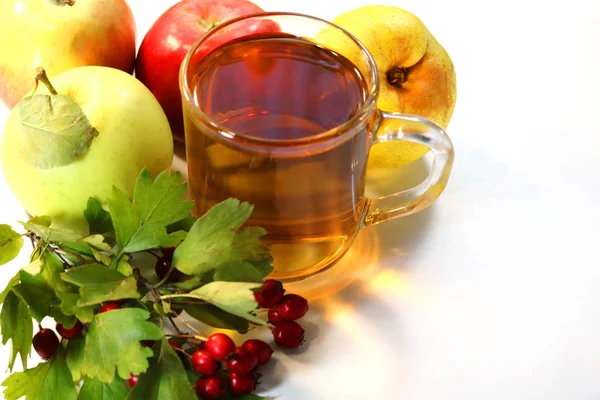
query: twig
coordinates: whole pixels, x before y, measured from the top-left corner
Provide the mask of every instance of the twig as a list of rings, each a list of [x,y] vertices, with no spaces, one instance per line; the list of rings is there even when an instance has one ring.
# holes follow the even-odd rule
[[[208,340],[207,339],[204,335],[199,335],[181,334],[166,334],[164,335],[168,337],[185,338],[192,339],[196,340],[200,342],[204,342]]]
[[[198,334],[204,337],[206,336],[206,335],[188,323],[182,318],[178,315],[175,317],[187,327]]]
[[[179,335],[183,333],[179,328],[171,316],[168,316],[168,318],[173,327]]]

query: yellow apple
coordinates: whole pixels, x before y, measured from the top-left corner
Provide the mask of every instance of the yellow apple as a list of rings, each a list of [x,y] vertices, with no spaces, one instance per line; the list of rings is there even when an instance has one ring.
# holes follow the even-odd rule
[[[362,7],[344,13],[333,19],[333,23],[345,29],[357,38],[367,49],[373,57],[380,76],[380,94],[377,106],[382,110],[422,116],[431,120],[446,128],[452,116],[456,101],[456,77],[453,63],[448,54],[419,18],[408,11],[392,6],[375,5]],[[429,150],[424,146],[406,142],[391,141],[374,146],[369,157],[369,167],[395,167],[417,160]]]
[[[32,215],[50,215],[54,225],[84,232],[88,229],[83,213],[89,197],[95,197],[102,203],[106,202],[114,185],[131,198],[136,179],[145,166],[154,176],[171,166],[173,155],[173,141],[168,121],[157,100],[141,82],[125,72],[108,67],[87,66],[70,69],[50,79],[50,84],[59,96],[50,96],[52,89],[40,84],[33,96],[29,93],[13,108],[4,128],[1,145],[2,168],[9,186],[26,211]],[[84,117],[73,118],[77,108]],[[46,108],[44,103],[59,98]]]
[[[10,109],[32,86],[31,71],[40,65],[44,66],[49,75],[55,75],[68,69],[80,66],[95,65],[117,68],[127,72],[132,72],[134,63],[136,46],[136,28],[133,14],[125,0],[1,0],[0,6],[0,98]]]

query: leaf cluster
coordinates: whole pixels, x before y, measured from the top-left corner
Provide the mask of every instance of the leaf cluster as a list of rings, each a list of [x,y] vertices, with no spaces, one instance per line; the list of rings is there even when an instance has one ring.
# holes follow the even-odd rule
[[[133,198],[129,199],[115,186],[106,205],[90,197],[84,214],[90,231],[83,234],[53,227],[50,216],[36,216],[22,223],[24,233],[18,233],[8,225],[0,225],[0,265],[8,263],[20,253],[27,238],[33,245],[29,264],[18,271],[0,294],[0,325],[3,344],[12,343],[8,368],[12,371],[17,357],[21,358],[25,371],[12,373],[2,384],[6,400],[16,400],[24,396],[26,400],[57,399],[71,400],[178,399],[198,399],[189,380],[194,376],[184,354],[178,356],[169,343],[170,336],[184,344],[180,351],[189,353],[203,336],[198,333],[182,330],[176,323],[179,311],[186,310],[186,321],[197,321],[209,326],[246,333],[252,326],[267,324],[256,315],[258,306],[253,294],[272,270],[272,258],[262,238],[266,232],[261,228],[244,226],[252,212],[252,205],[232,199],[217,204],[197,220],[191,214],[193,202],[185,200],[186,187],[179,173],[162,172],[154,180],[148,170],[142,170],[136,183]],[[72,340],[63,339],[58,350],[50,360],[28,369],[27,362],[32,346],[35,320],[39,324],[49,317],[68,328],[79,321],[84,324],[83,334]],[[121,309],[98,314],[103,303],[120,301]],[[164,276],[157,276],[155,266],[159,260],[171,264]],[[123,383],[132,375],[140,375],[139,382],[132,391]],[[248,400],[262,398],[254,395],[243,397]]]

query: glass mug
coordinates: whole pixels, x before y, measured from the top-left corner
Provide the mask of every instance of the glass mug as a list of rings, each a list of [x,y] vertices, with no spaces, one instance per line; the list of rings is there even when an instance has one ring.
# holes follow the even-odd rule
[[[379,111],[376,106],[380,87],[376,65],[366,48],[345,30],[321,19],[296,13],[261,13],[230,20],[209,32],[191,48],[182,64],[180,75],[180,87],[182,95],[189,188],[195,203],[194,213],[199,216],[220,201],[233,197],[252,204],[255,208],[247,226],[261,226],[267,230],[266,240],[275,259],[273,277],[287,281],[303,279],[331,266],[346,253],[361,228],[420,211],[432,203],[445,188],[452,166],[454,154],[452,143],[442,128],[425,118]],[[365,197],[365,182],[369,150],[375,144],[392,140],[400,140],[427,145],[433,158],[429,176],[416,187],[376,199]]]

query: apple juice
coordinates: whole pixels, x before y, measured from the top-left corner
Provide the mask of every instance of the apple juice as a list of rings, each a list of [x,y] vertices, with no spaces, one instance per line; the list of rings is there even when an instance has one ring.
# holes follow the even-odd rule
[[[232,197],[254,204],[254,211],[247,225],[265,227],[275,262],[275,276],[283,278],[308,273],[307,268],[317,270],[343,255],[361,222],[366,203],[363,197],[367,156],[370,142],[370,129],[347,127],[339,130],[339,137],[350,129],[362,129],[357,133],[335,143],[317,136],[347,122],[362,108],[367,96],[367,84],[358,69],[346,58],[306,40],[287,36],[269,35],[238,40],[224,45],[207,55],[192,69],[190,83],[195,103],[211,121],[226,130],[202,121],[188,110],[184,111],[186,147],[190,189],[195,201],[195,215],[200,216],[216,203]]]

